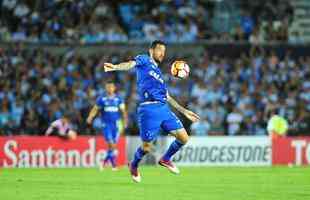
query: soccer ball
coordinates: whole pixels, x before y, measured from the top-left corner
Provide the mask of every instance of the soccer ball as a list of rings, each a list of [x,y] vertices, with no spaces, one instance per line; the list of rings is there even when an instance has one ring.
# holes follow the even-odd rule
[[[174,61],[172,65],[171,66],[171,74],[176,77],[179,78],[183,79],[189,76],[190,69],[188,64],[184,61],[177,60],[179,61]]]

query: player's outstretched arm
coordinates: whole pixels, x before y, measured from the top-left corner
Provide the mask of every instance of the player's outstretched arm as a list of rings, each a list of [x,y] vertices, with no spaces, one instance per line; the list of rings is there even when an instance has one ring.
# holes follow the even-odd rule
[[[91,125],[94,118],[97,114],[99,109],[97,105],[93,106],[93,107],[90,112],[87,118],[87,124]]]
[[[178,103],[177,101],[172,98],[169,94],[168,92],[167,95],[167,100],[169,104],[173,106],[173,107],[184,115],[190,120],[193,122],[196,122],[200,120],[200,117],[195,113],[185,108],[179,104]]]
[[[129,70],[134,67],[135,67],[136,63],[135,61],[131,61],[127,62],[124,62],[119,64],[105,63],[104,64],[104,71],[107,72],[112,71],[125,70]]]
[[[49,136],[53,131],[54,128],[56,128],[52,125],[50,125],[46,131],[45,134],[45,136]]]

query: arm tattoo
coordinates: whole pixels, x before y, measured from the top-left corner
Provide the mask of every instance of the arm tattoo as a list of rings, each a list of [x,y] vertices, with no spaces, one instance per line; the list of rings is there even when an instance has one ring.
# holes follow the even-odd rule
[[[186,110],[183,106],[179,105],[177,101],[172,98],[168,93],[167,95],[167,99],[168,103],[174,107],[175,109],[184,114]]]
[[[125,62],[115,65],[114,70],[128,70],[132,68],[136,65],[136,62],[134,61],[128,61],[130,62]]]

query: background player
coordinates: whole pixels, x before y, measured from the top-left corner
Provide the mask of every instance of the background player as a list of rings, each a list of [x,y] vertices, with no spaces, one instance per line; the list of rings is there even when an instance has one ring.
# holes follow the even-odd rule
[[[54,121],[54,123],[53,121],[47,130],[46,129],[45,135],[48,136],[52,134],[55,134],[63,138],[72,140],[76,139],[77,135],[77,133],[73,130],[68,117],[64,116],[64,117]]]
[[[103,135],[108,145],[108,151],[104,162],[100,165],[100,169],[107,165],[110,160],[112,166],[112,170],[117,170],[116,165],[116,157],[117,155],[116,146],[120,134],[127,125],[128,121],[128,117],[123,100],[115,94],[116,88],[115,84],[112,82],[108,82],[105,86],[107,96],[101,96],[97,98],[96,103],[91,110],[87,119],[87,123],[90,125],[97,114],[100,110],[101,116],[101,120],[103,128]],[[120,120],[122,115],[123,123],[123,125]]]
[[[170,146],[164,156],[160,159],[159,164],[167,168],[172,172],[177,174],[179,171],[177,167],[170,161],[171,157],[188,141],[188,135],[181,122],[170,109],[167,104],[167,102],[183,114],[190,120],[194,122],[199,120],[199,116],[191,111],[188,110],[178,104],[169,94],[160,69],[159,65],[164,59],[166,49],[166,45],[161,41],[154,41],[149,49],[149,55],[137,55],[134,60],[115,65],[111,63],[105,63],[104,65],[105,71],[124,70],[128,70],[134,67],[136,68],[137,82],[137,89],[139,97],[138,117],[138,121],[140,132],[140,136],[143,142],[142,147],[137,148],[133,161],[129,164],[130,172],[134,181],[139,182],[142,180],[138,171],[138,165],[144,155],[150,151],[151,147],[151,142],[156,139],[160,128],[176,137],[176,139]]]

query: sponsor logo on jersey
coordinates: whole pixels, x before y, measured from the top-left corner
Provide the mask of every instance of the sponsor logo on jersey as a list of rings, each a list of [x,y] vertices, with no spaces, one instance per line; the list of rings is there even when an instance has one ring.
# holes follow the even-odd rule
[[[104,106],[104,111],[107,112],[118,112],[119,110],[119,108],[115,106],[106,106],[105,108]]]
[[[149,70],[149,75],[153,77],[157,80],[163,84],[164,82],[164,81],[160,76],[159,74],[152,70],[150,72]]]

